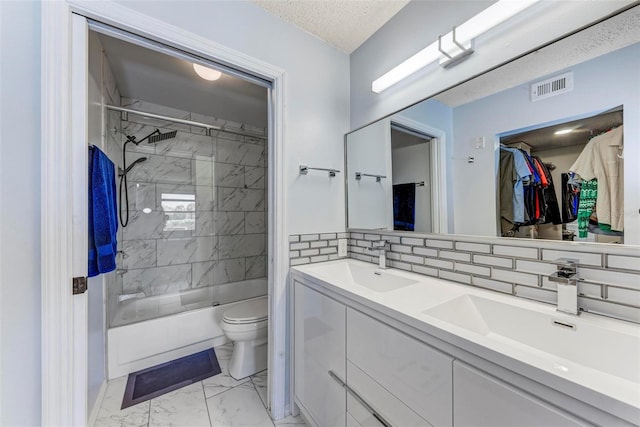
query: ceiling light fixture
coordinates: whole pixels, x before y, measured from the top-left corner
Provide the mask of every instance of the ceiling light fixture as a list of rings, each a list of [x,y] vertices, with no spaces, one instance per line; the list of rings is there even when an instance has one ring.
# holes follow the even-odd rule
[[[553,133],[556,135],[564,135],[572,132],[574,130],[570,128],[569,129],[565,129],[559,130]]]
[[[438,39],[425,48],[372,82],[372,92],[379,93],[428,65],[440,59],[440,65],[446,67],[454,65],[473,52],[473,39],[506,21],[518,13],[528,8],[540,0],[500,0],[476,15],[458,27],[454,27],[452,31],[443,36],[439,36]]]
[[[216,70],[203,66],[199,64],[193,63],[193,67],[195,72],[203,79],[210,81],[214,81],[219,79],[222,75],[221,71]]]

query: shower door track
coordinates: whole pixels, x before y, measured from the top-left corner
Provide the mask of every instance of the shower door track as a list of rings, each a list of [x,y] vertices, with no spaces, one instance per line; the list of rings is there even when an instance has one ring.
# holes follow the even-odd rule
[[[259,135],[254,133],[232,130],[222,127],[203,123],[194,121],[170,117],[147,112],[140,111],[132,109],[110,105],[105,105],[106,108],[110,110],[117,111],[128,114],[129,113],[150,118],[169,121],[176,123],[199,127],[207,129],[208,136],[211,136],[211,131],[218,131],[236,135],[251,137],[266,140],[267,136]]]

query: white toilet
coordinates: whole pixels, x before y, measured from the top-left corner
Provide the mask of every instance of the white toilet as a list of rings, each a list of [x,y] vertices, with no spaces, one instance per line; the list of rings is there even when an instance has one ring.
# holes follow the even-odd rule
[[[236,305],[225,312],[221,326],[225,336],[234,342],[234,347],[232,356],[228,366],[229,375],[235,379],[240,379],[250,376],[267,368],[268,307],[267,296],[247,301]]]

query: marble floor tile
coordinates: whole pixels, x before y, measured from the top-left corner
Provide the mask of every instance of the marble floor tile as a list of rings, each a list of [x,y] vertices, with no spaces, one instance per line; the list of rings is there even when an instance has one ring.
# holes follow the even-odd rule
[[[201,381],[190,385],[158,397],[151,400],[149,420],[149,427],[179,427],[183,426],[196,427],[209,427],[210,425],[206,401],[204,395],[203,387]]]
[[[225,392],[207,399],[210,419],[212,426],[240,426],[273,427],[273,424],[267,411],[263,405],[257,392],[250,381]]]
[[[126,376],[114,379],[108,382],[107,388],[95,423],[95,427],[111,427],[120,426],[125,427],[144,426],[148,426],[150,402],[143,402],[125,409],[121,411],[121,407],[127,380]]]
[[[219,355],[218,356],[218,361],[221,369],[221,373],[212,377],[207,378],[202,381],[204,388],[205,396],[207,399],[211,397],[227,391],[243,384],[249,382],[249,385],[253,387],[248,377],[240,380],[236,380],[229,375],[228,370],[229,359],[221,359]],[[218,348],[216,348],[216,355],[218,352]]]
[[[265,370],[255,375],[251,376],[251,380],[257,391],[264,405],[268,410],[269,406],[267,390],[268,372],[269,371]]]

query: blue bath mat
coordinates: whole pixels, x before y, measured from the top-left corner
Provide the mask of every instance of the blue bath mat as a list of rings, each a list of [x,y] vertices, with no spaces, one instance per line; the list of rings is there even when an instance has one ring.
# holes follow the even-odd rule
[[[213,348],[129,374],[121,409],[126,408],[202,380],[220,373],[221,371],[214,349]]]

